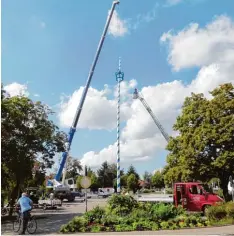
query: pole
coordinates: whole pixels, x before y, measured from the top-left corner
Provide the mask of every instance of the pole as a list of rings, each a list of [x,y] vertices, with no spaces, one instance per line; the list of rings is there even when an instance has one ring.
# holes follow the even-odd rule
[[[67,158],[66,158],[64,171],[62,179],[62,184],[65,185],[65,180],[67,171],[67,167],[69,156],[67,153]]]
[[[87,212],[87,187],[85,190],[85,212]],[[87,178],[87,166],[85,166],[85,175]]]
[[[120,122],[120,86],[121,80],[122,82],[124,78],[124,74],[125,73],[121,72],[121,60],[119,57],[119,68],[117,72],[115,73],[116,77],[117,84],[118,88],[118,93],[117,110],[117,193],[120,193],[121,189],[120,176],[120,134],[119,130]]]
[[[231,177],[231,181],[232,191],[232,200],[234,203],[234,181]]]
[[[118,1],[113,1],[111,10],[106,22],[103,33],[100,40],[93,62],[90,69],[85,88],[84,88],[82,96],[74,118],[74,120],[69,132],[67,146],[66,150],[63,154],[62,156],[62,160],[58,172],[55,177],[56,180],[59,181],[65,164],[66,160],[74,135],[81,113],[86,97],[92,78],[99,57],[105,38],[106,34],[108,30],[111,19],[115,8],[118,3],[119,5],[119,1],[117,0]]]

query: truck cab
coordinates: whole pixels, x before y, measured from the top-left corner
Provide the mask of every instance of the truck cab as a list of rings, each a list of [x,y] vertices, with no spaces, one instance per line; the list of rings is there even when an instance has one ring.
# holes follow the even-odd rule
[[[174,203],[176,207],[180,205],[184,208],[189,211],[202,211],[204,212],[207,207],[210,206],[214,205],[219,202],[223,202],[224,200],[217,195],[212,193],[207,192],[204,187],[204,185],[198,182],[188,182],[184,183],[175,183],[174,186],[174,195],[173,197]]]

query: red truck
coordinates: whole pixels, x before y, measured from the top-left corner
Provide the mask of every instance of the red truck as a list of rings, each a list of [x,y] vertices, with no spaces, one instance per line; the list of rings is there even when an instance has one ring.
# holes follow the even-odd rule
[[[174,186],[174,191],[173,196],[171,195],[166,195],[162,194],[155,196],[154,195],[142,196],[138,197],[138,201],[151,202],[158,202],[173,203],[176,207],[180,205],[181,205],[186,209],[189,211],[203,212],[205,211],[207,207],[214,205],[219,202],[223,202],[224,200],[217,195],[212,193],[207,192],[204,187],[204,185],[198,182],[184,182],[179,183],[175,183]]]

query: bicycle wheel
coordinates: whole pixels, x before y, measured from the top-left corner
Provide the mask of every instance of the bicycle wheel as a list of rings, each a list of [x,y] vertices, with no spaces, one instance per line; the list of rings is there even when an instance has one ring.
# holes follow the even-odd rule
[[[22,220],[20,217],[17,217],[17,219],[13,221],[13,231],[15,232],[19,232],[20,228],[21,228]]]
[[[37,222],[35,218],[33,217],[31,217],[28,223],[27,230],[29,234],[34,234],[36,232],[37,228]]]
[[[1,210],[1,215],[3,216],[7,214],[7,208],[5,207],[4,206]]]

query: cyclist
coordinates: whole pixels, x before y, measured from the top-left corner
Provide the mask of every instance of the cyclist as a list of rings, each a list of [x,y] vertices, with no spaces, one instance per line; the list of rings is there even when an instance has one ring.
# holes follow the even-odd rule
[[[30,216],[30,212],[32,209],[33,204],[32,200],[28,197],[27,193],[22,193],[21,199],[20,197],[16,205],[19,206],[20,206],[20,210],[22,217],[23,223],[23,227],[21,228],[21,232],[18,234],[23,235],[24,235],[27,228],[28,223]]]

